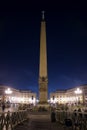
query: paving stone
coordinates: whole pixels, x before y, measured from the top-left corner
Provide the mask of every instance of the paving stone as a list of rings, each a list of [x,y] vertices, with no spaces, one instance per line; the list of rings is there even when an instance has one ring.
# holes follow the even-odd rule
[[[29,120],[24,122],[21,124],[15,127],[14,130],[65,130],[63,126],[63,125],[58,124],[58,122],[53,122],[55,123],[51,122],[50,115],[49,114],[43,115],[45,114],[37,114],[39,113],[35,114],[36,115],[33,114],[29,115]],[[67,128],[66,130],[68,130]]]

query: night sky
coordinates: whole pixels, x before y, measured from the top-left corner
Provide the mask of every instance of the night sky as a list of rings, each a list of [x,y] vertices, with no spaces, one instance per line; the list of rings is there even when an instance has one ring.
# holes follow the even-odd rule
[[[54,90],[61,89],[65,89],[74,87],[82,84],[86,84],[87,82],[87,15],[85,5],[79,4],[67,3],[63,3],[63,5],[61,1],[58,5],[50,3],[44,4],[42,7],[40,2],[40,6],[36,6],[36,2],[33,6],[33,2],[32,1],[31,5],[27,3],[22,5],[18,4],[14,4],[10,6],[9,4],[6,6],[3,5],[0,11],[0,84],[10,85],[12,87],[19,89],[29,89],[35,92],[35,91],[38,92],[39,60],[39,56],[40,34],[41,12],[43,9],[46,11],[45,15],[46,23],[47,37],[48,71],[48,77],[49,85],[48,83],[49,92],[56,91]]]

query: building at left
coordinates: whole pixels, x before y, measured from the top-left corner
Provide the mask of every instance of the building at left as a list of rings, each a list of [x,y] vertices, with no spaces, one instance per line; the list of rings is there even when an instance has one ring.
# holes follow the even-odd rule
[[[11,86],[0,85],[0,102],[4,102],[15,103],[30,104],[36,105],[36,93],[35,93],[30,90],[20,90],[10,87]]]

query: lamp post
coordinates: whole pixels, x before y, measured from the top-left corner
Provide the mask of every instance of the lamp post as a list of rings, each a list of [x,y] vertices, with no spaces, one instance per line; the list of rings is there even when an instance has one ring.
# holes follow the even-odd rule
[[[81,94],[82,94],[82,90],[79,88],[78,88],[74,91],[76,95],[77,104],[78,106],[78,95]]]
[[[8,87],[5,91],[5,94],[8,95],[12,94],[12,90],[9,88]]]

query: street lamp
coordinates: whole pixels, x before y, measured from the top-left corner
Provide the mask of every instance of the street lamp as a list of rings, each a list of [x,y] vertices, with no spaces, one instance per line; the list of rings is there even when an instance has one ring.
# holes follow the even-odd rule
[[[82,94],[82,90],[79,88],[78,87],[75,91],[76,96],[77,100],[77,105],[78,103],[78,96],[76,95]]]
[[[12,92],[10,88],[9,87],[6,91],[5,89],[5,93],[8,94],[12,94]]]
[[[12,90],[9,88],[8,87],[5,91],[5,94],[8,95],[12,94]],[[9,99],[11,98],[9,97],[8,97]]]

